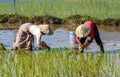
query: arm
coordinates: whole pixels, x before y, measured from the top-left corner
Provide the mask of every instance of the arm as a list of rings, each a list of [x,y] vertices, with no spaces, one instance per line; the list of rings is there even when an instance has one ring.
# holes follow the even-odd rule
[[[41,45],[41,40],[42,34],[41,33],[37,35],[36,36],[37,41],[36,41],[38,46]]]
[[[86,47],[90,45],[93,41],[94,37],[94,33],[95,35],[94,31],[91,31],[90,35],[89,33],[89,39],[86,39],[88,40],[84,43],[84,47]]]
[[[37,25],[32,25],[34,26],[31,26],[29,30],[32,34],[36,36],[36,40],[38,47],[40,45],[41,41],[42,34],[41,31]]]
[[[90,40],[88,40],[85,42],[83,46],[86,47],[90,45],[92,43],[93,39],[94,38],[90,38]]]
[[[83,48],[83,45],[80,41],[79,37],[77,36],[76,35],[76,40],[79,45],[79,47]]]

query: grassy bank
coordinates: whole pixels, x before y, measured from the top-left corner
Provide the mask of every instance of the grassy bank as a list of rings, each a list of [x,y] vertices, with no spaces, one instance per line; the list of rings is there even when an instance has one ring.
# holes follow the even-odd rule
[[[98,53],[86,53],[75,55],[77,54],[73,53],[70,55],[68,54],[68,50],[64,50],[67,52],[62,52],[62,50],[54,49],[50,51],[51,52],[45,51],[40,53],[26,52],[21,51],[11,52],[6,51],[2,52],[0,52],[0,68],[1,68],[0,72],[0,76],[3,77],[14,77],[12,76],[19,77],[40,77],[119,77],[120,75],[120,65],[119,61],[120,57],[120,53],[104,53],[106,54]]]
[[[100,29],[101,28],[102,30],[106,30],[104,29],[108,30],[106,28],[111,29],[118,31],[119,31],[120,27],[120,19],[118,18],[113,18],[99,19],[94,17],[88,16],[76,15],[72,15],[68,17],[64,18],[59,18],[54,16],[48,15],[37,16],[29,17],[16,14],[4,14],[2,15],[1,13],[0,18],[0,29],[11,28],[17,28],[22,24],[28,22],[38,24],[42,24],[46,23],[49,24],[53,24],[56,28],[56,25],[65,25],[64,27],[68,29],[71,29],[71,27],[74,27],[74,29],[80,24],[84,23],[86,21],[90,20],[96,22],[96,23]]]
[[[29,22],[39,24],[47,23],[50,24],[68,24],[72,25],[77,24],[81,24],[85,22],[85,21],[89,21],[90,20],[95,22],[99,25],[112,26],[120,26],[120,18],[111,18],[101,19],[89,16],[76,15],[72,15],[68,17],[64,18],[61,18],[63,19],[54,16],[48,15],[37,16],[31,17],[24,16],[17,14],[1,14],[0,17],[0,23],[3,24],[13,24],[17,23],[21,24],[27,22]]]

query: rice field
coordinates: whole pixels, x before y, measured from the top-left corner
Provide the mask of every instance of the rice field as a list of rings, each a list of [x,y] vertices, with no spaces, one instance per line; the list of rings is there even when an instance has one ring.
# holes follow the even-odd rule
[[[69,51],[67,48],[64,50],[65,52],[61,49],[60,49],[55,48],[50,51],[43,50],[45,51],[37,53],[35,52],[30,52],[18,51],[14,52],[12,51],[8,51],[0,52],[0,77],[119,77],[120,75],[120,53],[104,53],[106,54],[98,53],[85,53],[77,54],[73,52],[70,56]]]
[[[73,50],[73,54],[69,54],[70,50],[66,48],[64,50],[62,49],[53,48],[52,50],[48,51],[45,50],[37,52],[17,51],[16,52],[5,50],[7,51],[4,51],[0,50],[0,77],[119,77],[120,75],[120,52],[116,52],[112,53],[113,52],[107,52],[103,54],[102,53],[88,52],[77,54]],[[21,15],[30,16],[47,15],[52,15],[60,18],[64,18],[73,15],[78,15],[76,14],[91,16],[99,18],[108,18],[112,17],[115,18],[119,18],[120,16],[120,11],[119,9],[120,5],[120,1],[118,0],[70,0],[16,0],[16,1],[15,5],[14,2],[0,3],[0,14],[12,14],[16,13]]]
[[[13,2],[1,3],[0,4],[0,14],[6,14],[17,13],[22,15],[31,16],[46,15],[46,14],[49,15],[55,16],[60,18],[64,18],[69,16],[78,14],[80,15],[84,15],[91,16],[99,18],[119,18],[120,16],[120,11],[119,9],[120,5],[120,1],[118,0],[73,0],[75,1],[71,0],[16,0],[15,5],[14,2],[11,0]]]

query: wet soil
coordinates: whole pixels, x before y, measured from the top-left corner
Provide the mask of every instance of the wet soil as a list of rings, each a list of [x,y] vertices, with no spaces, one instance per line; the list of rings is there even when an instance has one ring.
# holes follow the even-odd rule
[[[76,15],[72,15],[65,18],[59,18],[54,16],[48,15],[36,16],[30,17],[24,16],[17,14],[0,14],[0,24],[1,24],[5,26],[0,26],[1,28],[3,27],[4,29],[6,25],[6,27],[9,26],[8,28],[14,27],[18,27],[22,24],[28,22],[38,24],[45,24],[43,23],[48,24],[54,24],[59,25],[57,24],[61,25],[62,24],[67,25],[65,24],[70,25],[78,25],[84,23],[86,21],[92,21],[96,22],[96,24],[100,26],[102,25],[106,27],[112,27],[110,26],[114,27],[118,27],[116,28],[120,27],[120,18],[113,18],[99,19],[94,17],[88,16]]]

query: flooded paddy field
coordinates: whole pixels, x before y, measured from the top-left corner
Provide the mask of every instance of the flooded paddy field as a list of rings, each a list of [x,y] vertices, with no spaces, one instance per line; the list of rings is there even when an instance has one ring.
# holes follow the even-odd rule
[[[71,31],[67,30],[66,30],[62,28],[59,28],[55,30],[53,35],[49,36],[49,35],[42,36],[42,40],[46,42],[51,48],[65,48],[63,47],[71,48],[70,41],[69,32]],[[108,52],[116,52],[120,51],[120,38],[119,40],[120,36],[120,33],[114,33],[104,32],[100,32],[100,34],[104,47],[105,51]],[[13,44],[17,31],[13,30],[0,30],[0,42],[4,42],[3,43],[6,49],[10,49],[13,48]],[[91,45],[85,49],[86,51],[91,52],[99,52],[99,48],[94,40]],[[36,46],[36,37],[35,39],[35,48]]]
[[[59,52],[54,53],[54,48],[65,48],[63,47],[71,48],[69,34],[69,32],[71,31],[60,28],[55,30],[53,35],[49,36],[47,35],[42,37],[42,40],[46,42],[47,44],[53,48],[53,49],[50,53],[48,52],[38,54],[34,53],[33,54],[25,52],[6,52],[5,55],[0,54],[1,61],[0,68],[1,68],[0,72],[0,77],[4,77],[11,76],[11,77],[16,76],[27,76],[25,77],[34,76],[40,76],[38,77],[49,76],[55,76],[78,77],[119,77],[120,75],[119,71],[120,69],[120,34],[118,33],[112,33],[104,32],[100,32],[100,35],[104,45],[105,51],[106,52],[111,52],[109,53],[101,54],[99,50],[99,48],[95,42],[95,41],[87,48],[85,50],[93,53],[87,53],[75,55],[74,53],[70,55],[67,55],[70,53],[66,52],[62,52],[62,54],[60,49]],[[3,42],[4,46],[8,49],[9,49],[13,48],[13,44],[17,31],[13,30],[0,30],[0,42]],[[35,47],[37,47],[36,45],[36,41],[35,43]],[[67,48],[65,51],[69,51]],[[25,71],[23,72],[18,72],[20,71]]]

